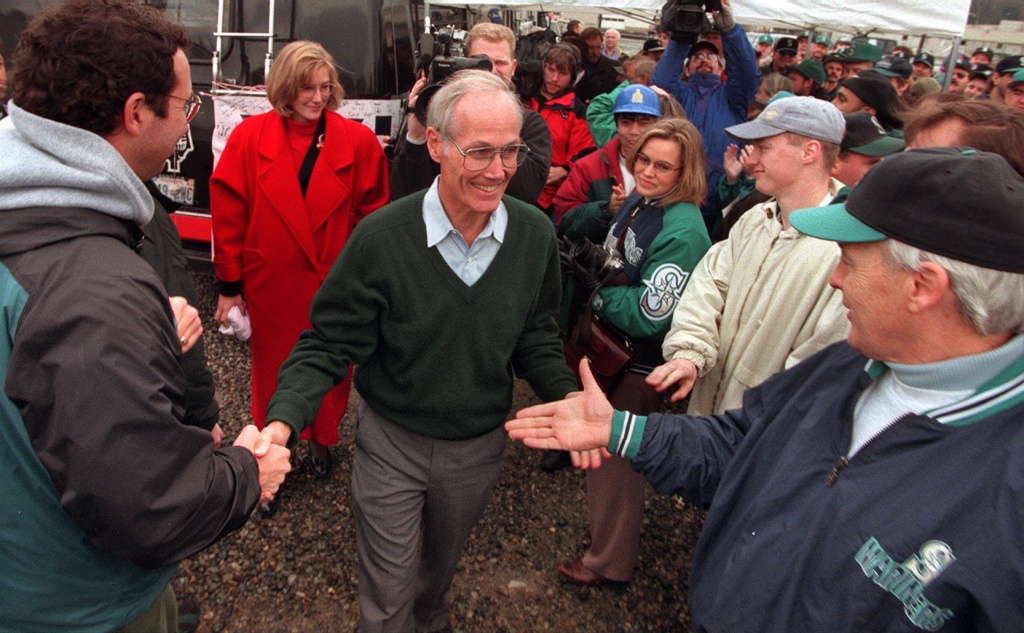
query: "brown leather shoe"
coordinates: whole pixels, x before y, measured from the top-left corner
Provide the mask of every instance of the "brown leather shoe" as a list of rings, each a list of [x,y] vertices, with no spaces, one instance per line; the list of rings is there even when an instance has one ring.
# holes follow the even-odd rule
[[[574,584],[581,585],[595,586],[614,582],[590,570],[583,564],[582,560],[579,559],[561,564],[557,569],[558,575],[564,580]]]

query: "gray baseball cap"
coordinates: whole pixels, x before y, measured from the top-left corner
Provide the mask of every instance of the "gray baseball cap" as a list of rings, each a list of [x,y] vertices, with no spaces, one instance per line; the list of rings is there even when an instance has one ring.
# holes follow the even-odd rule
[[[839,110],[831,103],[811,97],[791,97],[771,102],[755,120],[725,128],[726,134],[735,140],[750,141],[777,135],[786,132],[790,132],[838,145],[842,142],[845,130],[845,120]]]

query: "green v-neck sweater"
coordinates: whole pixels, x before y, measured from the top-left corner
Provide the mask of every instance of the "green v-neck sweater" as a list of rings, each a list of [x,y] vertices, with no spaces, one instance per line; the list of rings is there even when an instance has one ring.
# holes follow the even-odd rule
[[[450,268],[435,246],[428,249],[422,206],[424,191],[389,204],[360,222],[311,303],[311,329],[303,333],[279,372],[278,389],[268,407],[268,421],[281,420],[299,431],[311,424],[323,396],[345,376],[350,366],[358,364],[353,383],[372,410],[405,429],[433,438],[451,440],[474,438],[499,427],[506,418],[512,403],[513,375],[526,379],[543,400],[558,400],[578,387],[564,360],[555,317],[561,293],[556,238],[550,220],[534,207],[504,196],[509,219],[504,241],[486,273],[472,286],[467,286]]]

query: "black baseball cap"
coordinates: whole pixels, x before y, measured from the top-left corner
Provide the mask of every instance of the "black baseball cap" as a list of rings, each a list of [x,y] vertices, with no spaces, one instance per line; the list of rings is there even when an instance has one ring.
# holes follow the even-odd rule
[[[885,156],[902,151],[906,145],[903,139],[888,135],[881,123],[870,112],[862,111],[844,114],[846,129],[840,148],[840,152],[850,152],[870,157]]]
[[[867,105],[875,109],[879,120],[889,129],[897,129],[902,128],[900,113],[903,109],[898,93],[888,80],[881,76],[862,74],[863,75],[848,78],[841,85],[853,93]]]
[[[993,68],[987,64],[975,64],[971,66],[970,78],[980,77],[986,79],[990,79],[993,73]]]
[[[706,50],[716,54],[716,55],[720,55],[719,51],[716,45],[708,41],[702,40],[693,44],[688,53],[688,58],[693,56],[701,50]]]
[[[985,268],[1024,274],[1024,179],[999,155],[961,147],[937,147],[911,150],[889,156],[871,169],[851,191],[845,203],[794,211],[789,218],[790,223],[801,232],[817,238],[842,242],[872,242],[891,238],[926,251]]]
[[[644,43],[642,47],[643,52],[660,52],[665,50],[665,48],[662,44],[660,40],[656,38],[648,38]]]
[[[909,79],[912,74],[913,70],[910,62],[904,58],[892,56],[886,56],[874,65],[873,70],[878,73],[887,77]]]
[[[774,51],[788,51],[795,54],[798,50],[798,43],[796,39],[791,37],[782,37],[775,41],[774,48],[773,46]]]
[[[922,52],[913,58],[912,63],[919,63],[927,65],[930,68],[934,68],[934,56],[926,52]]]
[[[1003,57],[996,65],[995,68],[995,72],[999,74],[1007,74],[1012,73],[1024,67],[1022,63],[1022,56],[1017,55]]]
[[[979,53],[987,56],[990,61],[994,59],[994,53],[992,49],[988,47],[978,47],[973,51],[972,56]]]

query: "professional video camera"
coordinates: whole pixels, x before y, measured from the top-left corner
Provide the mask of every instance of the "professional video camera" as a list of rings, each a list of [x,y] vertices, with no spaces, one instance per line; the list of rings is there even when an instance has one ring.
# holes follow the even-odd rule
[[[662,27],[670,33],[671,38],[682,43],[691,44],[695,43],[700,36],[709,31],[712,27],[707,15],[708,12],[721,11],[721,0],[667,0],[662,9]]]
[[[419,48],[420,55],[416,72],[427,68],[427,86],[420,92],[413,112],[421,124],[426,125],[426,113],[430,100],[446,79],[459,70],[469,69],[492,70],[492,64],[486,56],[478,55],[471,57],[462,57],[462,45],[466,32],[456,30],[450,26],[438,31],[436,38],[428,33],[420,37]]]

